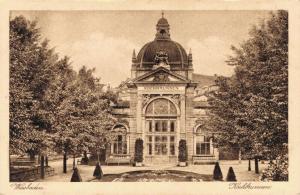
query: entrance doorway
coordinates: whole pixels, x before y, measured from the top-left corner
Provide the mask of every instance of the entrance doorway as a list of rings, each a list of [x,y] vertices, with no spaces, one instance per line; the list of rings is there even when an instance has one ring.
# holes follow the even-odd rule
[[[176,138],[177,124],[177,113],[175,105],[171,101],[163,98],[159,98],[154,100],[147,106],[145,114],[145,125],[146,129],[144,130],[146,143],[146,152],[145,156],[148,161],[159,163],[160,162],[164,163],[173,161],[173,159],[176,159],[176,144],[177,136]]]

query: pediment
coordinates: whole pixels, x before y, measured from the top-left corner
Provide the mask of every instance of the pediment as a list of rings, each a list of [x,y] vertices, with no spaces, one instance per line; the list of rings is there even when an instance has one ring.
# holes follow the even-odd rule
[[[171,72],[172,71],[166,70],[168,69],[161,68],[161,69],[153,71],[139,77],[134,80],[134,83],[184,83],[188,82],[188,80],[182,76]]]

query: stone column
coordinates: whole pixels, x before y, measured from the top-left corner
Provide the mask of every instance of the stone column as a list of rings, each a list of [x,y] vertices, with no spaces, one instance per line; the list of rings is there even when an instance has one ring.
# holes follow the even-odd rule
[[[143,145],[143,157],[145,160],[145,155],[147,155],[146,152],[147,152],[146,145],[147,147],[146,143],[147,144],[145,132],[146,131],[145,126],[145,117],[143,113],[143,116],[141,118],[141,124],[142,138],[144,144]]]
[[[114,144],[115,143],[111,143],[111,154],[115,153],[114,152],[114,148],[113,150]]]
[[[180,117],[179,115],[176,119],[175,128],[176,133],[175,148],[175,154],[178,158],[178,155],[179,151],[178,150],[180,138],[180,130],[181,132],[180,127]]]
[[[129,144],[130,137],[127,133],[126,139],[126,143],[127,145],[126,146],[127,154],[130,154],[129,147],[130,142]]]
[[[210,154],[213,154],[213,142],[211,137],[210,140]]]
[[[181,94],[180,97],[180,132],[182,133],[186,133],[185,125],[186,121],[185,110],[185,94]]]
[[[193,149],[194,147],[193,155],[196,155],[196,145],[197,141],[197,137],[194,133],[193,140],[193,147],[194,145]]]
[[[170,155],[170,136],[167,136],[167,150],[168,148],[167,154],[169,158]]]
[[[142,133],[143,132],[142,129],[142,95],[140,94],[138,94],[137,103],[136,117],[137,121],[136,119],[137,125],[137,131],[138,133]]]

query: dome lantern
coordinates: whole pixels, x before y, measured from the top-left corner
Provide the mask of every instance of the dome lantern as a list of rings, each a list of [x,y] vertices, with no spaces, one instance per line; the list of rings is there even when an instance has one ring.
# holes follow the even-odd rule
[[[164,12],[162,12],[162,16],[158,21],[157,26],[156,24],[156,29],[157,31],[155,40],[170,40],[170,35],[169,30],[170,30],[168,22],[166,18],[164,18]]]

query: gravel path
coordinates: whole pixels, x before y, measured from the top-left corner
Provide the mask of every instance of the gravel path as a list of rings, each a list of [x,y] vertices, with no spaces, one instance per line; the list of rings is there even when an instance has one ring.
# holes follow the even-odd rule
[[[190,165],[186,167],[179,167],[172,165],[161,165],[137,167],[129,166],[111,166],[101,165],[104,174],[117,174],[131,171],[142,170],[176,170],[192,172],[202,174],[213,174],[214,165]],[[254,173],[254,161],[252,161],[252,171],[248,171],[248,161],[243,161],[239,164],[238,161],[220,161],[220,166],[223,174],[223,178],[226,178],[227,173],[230,166],[232,166],[236,175],[237,181],[258,181],[259,175]],[[62,173],[62,161],[57,161],[49,162],[50,166],[54,167],[56,175],[43,179],[45,180],[38,180],[38,182],[69,182],[71,178],[72,174],[72,159],[68,159],[68,170],[66,174]],[[93,172],[95,167],[86,165],[78,165],[77,167],[81,176],[83,181],[89,181],[93,179]],[[268,165],[259,163],[260,172]]]

